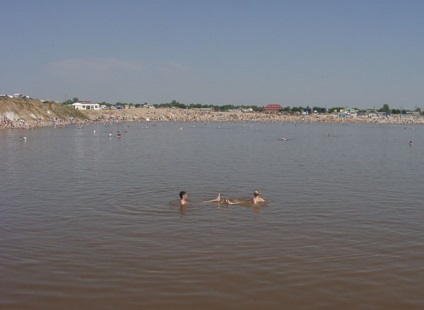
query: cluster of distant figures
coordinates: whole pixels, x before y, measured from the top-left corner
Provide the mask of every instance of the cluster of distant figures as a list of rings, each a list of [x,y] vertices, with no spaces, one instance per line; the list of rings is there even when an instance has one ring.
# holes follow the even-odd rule
[[[235,199],[231,200],[228,198],[221,198],[221,197],[220,193],[215,199],[204,201],[206,202],[222,204],[233,205],[242,205],[247,203],[250,204],[256,205],[261,204],[266,202],[266,200],[261,197],[259,192],[260,191],[256,190],[253,192],[253,196],[251,199],[247,200],[248,201],[244,200],[243,201]],[[182,207],[187,205],[188,203],[188,193],[185,191],[181,191],[179,194],[180,200],[180,204]]]

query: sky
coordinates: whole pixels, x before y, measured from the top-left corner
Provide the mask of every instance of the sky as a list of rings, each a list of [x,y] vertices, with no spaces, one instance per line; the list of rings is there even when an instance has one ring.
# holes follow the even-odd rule
[[[73,98],[112,103],[118,102],[155,104],[176,101],[187,104],[238,105],[264,106],[270,103],[293,107],[303,106],[365,108],[381,107],[387,103],[391,108],[424,109],[424,1],[418,0],[274,0],[71,0],[0,0],[0,94],[21,93],[34,98],[64,101]]]

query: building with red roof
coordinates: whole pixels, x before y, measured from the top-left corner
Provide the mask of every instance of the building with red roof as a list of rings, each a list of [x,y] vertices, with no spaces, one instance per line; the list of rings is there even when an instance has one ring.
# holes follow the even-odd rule
[[[277,112],[283,109],[283,107],[281,105],[277,104],[268,104],[267,106],[266,104],[265,111],[268,112]]]

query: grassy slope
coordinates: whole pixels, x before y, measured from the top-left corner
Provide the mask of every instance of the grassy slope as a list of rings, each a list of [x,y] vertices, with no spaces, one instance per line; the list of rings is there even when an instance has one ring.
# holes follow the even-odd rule
[[[71,106],[65,105],[58,103],[44,103],[38,100],[34,99],[0,98],[0,117],[15,115],[15,120],[22,119],[28,122],[36,121],[37,119],[48,120],[56,117],[60,119],[66,119],[73,118],[81,120],[87,119],[87,115],[86,115],[80,111],[76,110]]]

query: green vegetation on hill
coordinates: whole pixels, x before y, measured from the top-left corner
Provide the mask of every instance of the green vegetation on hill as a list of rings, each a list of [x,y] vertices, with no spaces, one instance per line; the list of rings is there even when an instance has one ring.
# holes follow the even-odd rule
[[[58,103],[48,102],[42,102],[36,99],[6,98],[0,98],[0,117],[4,118],[5,117],[9,118],[13,115],[14,120],[24,120],[28,122],[39,120],[47,121],[55,118],[62,119],[70,119],[83,120],[88,119],[88,116],[78,110],[76,110],[71,106]]]

